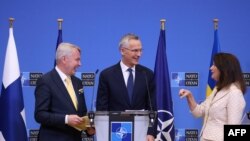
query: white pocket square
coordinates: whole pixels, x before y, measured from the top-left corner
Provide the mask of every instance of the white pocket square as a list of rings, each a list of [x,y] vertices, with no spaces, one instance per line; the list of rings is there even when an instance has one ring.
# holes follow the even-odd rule
[[[79,94],[83,94],[83,88],[78,90]]]

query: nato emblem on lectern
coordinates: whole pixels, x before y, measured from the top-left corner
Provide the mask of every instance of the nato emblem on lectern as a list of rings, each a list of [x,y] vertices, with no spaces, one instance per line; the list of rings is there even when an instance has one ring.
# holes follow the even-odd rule
[[[111,141],[132,141],[132,126],[133,126],[132,122],[120,122],[114,121],[116,122],[111,122],[111,134],[110,132]]]

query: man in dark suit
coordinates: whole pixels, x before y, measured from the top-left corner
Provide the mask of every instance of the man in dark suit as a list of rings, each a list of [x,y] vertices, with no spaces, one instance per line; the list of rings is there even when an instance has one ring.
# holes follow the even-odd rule
[[[87,110],[83,90],[83,86],[81,80],[74,76],[77,68],[81,65],[80,56],[81,51],[79,47],[75,45],[68,43],[61,43],[58,47],[56,53],[56,67],[52,70],[44,75],[37,81],[37,85],[35,91],[35,111],[34,115],[37,122],[41,124],[39,132],[38,141],[81,141],[81,128],[78,126],[83,124],[87,121],[82,118],[87,112]],[[94,128],[87,128],[86,132],[90,134],[94,134]]]
[[[99,82],[97,95],[96,108],[97,111],[114,111],[137,110],[152,110],[156,111],[156,106],[155,85],[153,79],[153,73],[150,69],[138,64],[140,58],[142,53],[142,45],[140,40],[138,36],[133,34],[126,34],[121,40],[119,44],[119,49],[122,57],[120,62],[102,71],[99,78]],[[156,124],[154,124],[153,129],[151,126],[148,130],[147,141],[154,141],[156,133]],[[129,82],[131,78],[133,82]]]

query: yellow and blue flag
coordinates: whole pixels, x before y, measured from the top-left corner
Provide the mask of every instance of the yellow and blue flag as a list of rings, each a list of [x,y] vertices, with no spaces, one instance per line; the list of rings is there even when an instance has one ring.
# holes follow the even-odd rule
[[[210,64],[210,68],[213,64],[213,57],[216,53],[220,52],[220,46],[218,36],[218,29],[215,29],[214,34],[214,40],[212,52],[211,57]],[[206,91],[206,96],[209,96],[214,88],[216,83],[215,80],[214,81],[211,77],[211,73],[212,74],[210,70],[209,71],[207,86]]]

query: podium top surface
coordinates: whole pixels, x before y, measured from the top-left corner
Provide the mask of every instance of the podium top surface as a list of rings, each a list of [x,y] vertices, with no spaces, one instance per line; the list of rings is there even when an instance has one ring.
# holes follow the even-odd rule
[[[95,114],[96,116],[101,115],[99,116],[108,115],[130,115],[143,116],[147,116],[149,113],[149,111],[145,110],[147,111],[143,110],[145,111],[139,110],[128,110],[126,111],[96,111]]]

